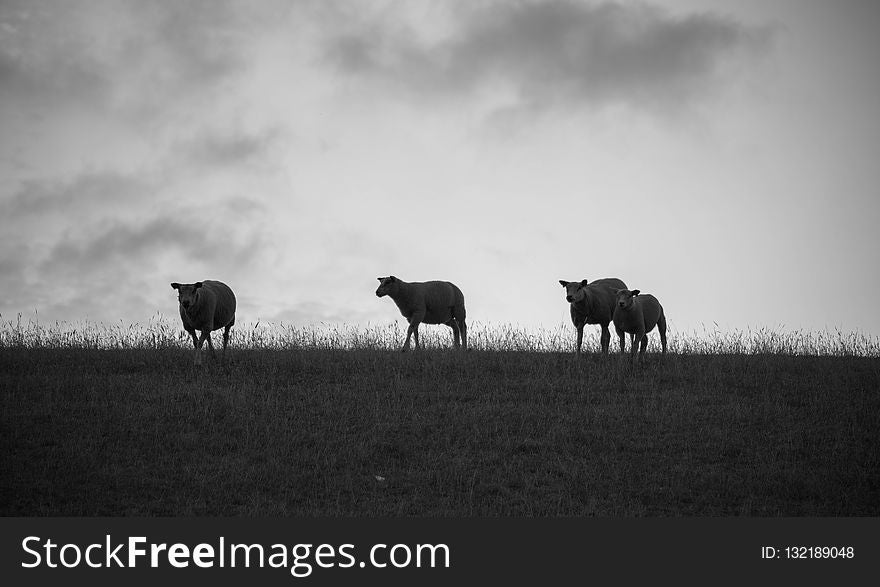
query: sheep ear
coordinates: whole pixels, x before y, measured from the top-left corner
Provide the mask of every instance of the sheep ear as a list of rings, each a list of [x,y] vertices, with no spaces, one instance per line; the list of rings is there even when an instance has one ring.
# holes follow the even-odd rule
[[[632,292],[631,292],[633,297],[638,296],[640,292],[640,290],[632,290]]]
[[[568,282],[564,280],[559,280],[559,284],[560,283],[562,287],[567,287],[569,282]]]
[[[202,287],[203,286],[203,282],[196,282],[194,285],[194,289],[196,289],[196,290]]]
[[[382,277],[377,277],[377,280],[381,282],[384,278]]]
[[[180,284],[176,282],[174,282],[170,284],[173,289],[178,290],[180,286]]]
[[[582,287],[588,285],[588,281],[587,279],[583,279],[580,283],[581,288]]]
[[[389,278],[390,281],[393,282],[397,281],[397,278],[395,276],[391,275]]]

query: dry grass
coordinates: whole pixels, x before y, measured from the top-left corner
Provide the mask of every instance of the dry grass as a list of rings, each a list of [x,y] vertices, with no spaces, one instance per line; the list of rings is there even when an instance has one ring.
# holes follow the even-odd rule
[[[98,323],[90,321],[41,323],[36,315],[25,319],[19,313],[13,321],[0,316],[0,347],[16,348],[154,349],[189,348],[192,342],[176,319],[157,314],[146,323]],[[669,331],[669,352],[681,355],[772,354],[808,356],[847,356],[880,357],[880,338],[858,332],[828,331],[775,331],[767,328],[726,331],[704,328],[700,331],[683,332]],[[230,343],[233,347],[254,350],[366,350],[398,350],[407,332],[401,321],[385,324],[323,324],[298,326],[259,322],[239,324],[231,331]],[[574,350],[574,332],[568,325],[560,324],[553,328],[526,329],[516,325],[473,322],[468,329],[469,343],[472,349],[486,351],[569,352]],[[453,342],[449,328],[422,326],[420,340],[427,349],[449,348]],[[599,349],[598,328],[587,328],[584,337],[584,349]],[[656,332],[649,335],[651,348],[657,347]],[[613,336],[612,349],[616,349],[617,341]]]

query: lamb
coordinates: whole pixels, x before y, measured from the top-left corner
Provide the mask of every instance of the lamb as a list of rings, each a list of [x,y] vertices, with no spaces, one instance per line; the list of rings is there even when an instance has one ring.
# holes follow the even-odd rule
[[[171,287],[178,291],[179,311],[184,328],[192,337],[195,349],[195,365],[201,365],[202,359],[200,350],[206,339],[212,356],[216,357],[210,334],[214,330],[224,328],[223,339],[223,352],[222,359],[225,360],[230,328],[235,324],[236,299],[232,290],[225,284],[218,281],[206,280],[190,284],[171,283]],[[201,337],[197,338],[195,330],[201,330]]]
[[[644,356],[647,346],[647,334],[656,326],[660,335],[663,355],[666,353],[666,321],[664,311],[657,298],[650,294],[641,294],[640,290],[629,290],[624,288],[615,290],[616,300],[613,318],[615,328],[620,340],[620,349],[623,354],[625,347],[625,333],[631,334],[631,356],[634,361],[636,348],[640,346],[639,357],[640,361],[644,361]]]
[[[602,352],[607,355],[609,350],[611,335],[609,329],[609,324],[613,318],[615,299],[614,289],[627,288],[624,282],[616,278],[602,278],[589,283],[586,279],[579,282],[558,281],[566,289],[566,299],[570,304],[571,319],[577,330],[577,342],[576,353],[581,354],[584,324],[598,324],[602,327],[600,340]]]
[[[466,314],[463,294],[457,286],[447,281],[406,282],[393,276],[379,277],[380,284],[376,291],[377,297],[390,296],[409,323],[406,340],[400,352],[406,352],[410,346],[410,338],[414,336],[416,349],[420,349],[418,330],[419,324],[423,322],[427,324],[444,324],[452,328],[455,348],[460,346],[467,350],[467,329],[465,320]]]

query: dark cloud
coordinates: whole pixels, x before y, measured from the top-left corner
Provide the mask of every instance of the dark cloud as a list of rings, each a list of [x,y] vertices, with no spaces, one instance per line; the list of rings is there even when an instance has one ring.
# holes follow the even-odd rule
[[[99,219],[133,215],[159,205],[168,205],[174,186],[191,178],[197,166],[200,177],[221,173],[237,166],[253,161],[263,161],[277,141],[279,134],[273,130],[258,134],[204,133],[194,139],[178,143],[169,147],[163,159],[154,166],[131,172],[90,169],[66,178],[27,179],[20,182],[17,189],[4,198],[0,193],[0,227],[12,228],[21,221],[44,221],[52,219],[72,221],[76,218],[85,217],[92,223]],[[241,196],[230,195],[215,204],[235,216],[252,213],[263,209],[258,200]],[[215,199],[203,194],[189,201]]]
[[[215,92],[220,84],[246,67],[246,46],[255,33],[250,24],[244,4],[232,1],[141,2],[135,1],[72,3],[35,3],[13,0],[0,6],[0,93],[25,101],[27,108],[47,109],[74,103],[99,111],[119,110],[140,116],[169,109],[168,96],[174,96],[175,103],[195,94]]]
[[[77,29],[76,8],[71,4],[45,5],[12,0],[0,6],[0,91],[4,95],[29,99],[23,106],[29,109],[63,101],[93,102],[102,96],[111,81],[109,73],[90,46],[91,35],[80,35]]]
[[[265,244],[259,228],[252,225],[227,225],[229,216],[223,215],[221,220],[214,220],[202,210],[194,208],[183,208],[145,220],[116,221],[104,226],[91,226],[85,231],[80,230],[61,239],[53,246],[49,255],[41,264],[41,273],[53,275],[88,273],[93,268],[104,270],[111,266],[122,268],[134,266],[153,270],[162,253],[167,253],[188,263],[203,263],[210,266],[234,266],[250,263],[261,255]]]
[[[182,154],[190,163],[212,166],[222,166],[237,165],[264,158],[270,154],[273,147],[277,145],[281,136],[281,130],[269,130],[253,133],[206,132],[194,139],[184,142],[178,147]]]
[[[19,188],[9,199],[0,201],[0,209],[5,217],[5,222],[14,221],[28,217],[44,217],[48,215],[68,215],[79,210],[86,211],[114,209],[141,201],[153,192],[154,186],[146,178],[114,171],[87,171],[66,180],[29,180],[22,182]]]
[[[545,106],[561,101],[579,101],[594,105],[618,102],[649,108],[674,104],[695,97],[715,83],[724,60],[744,51],[763,50],[773,35],[769,27],[750,27],[725,17],[707,13],[678,16],[648,4],[584,3],[566,0],[544,2],[496,2],[454,15],[458,25],[450,36],[437,42],[422,42],[411,30],[403,33],[386,27],[383,23],[366,25],[333,39],[328,45],[325,57],[343,72],[377,78],[396,83],[422,96],[441,96],[501,87],[512,90],[522,105]]]
[[[261,158],[274,141],[274,132],[251,135],[230,133],[199,135],[199,139],[172,146],[157,163],[131,171],[90,169],[68,177],[24,180],[8,195],[0,194],[0,274],[5,282],[0,297],[0,311],[14,311],[35,307],[48,316],[64,316],[67,307],[80,308],[94,317],[132,314],[133,309],[147,314],[156,304],[156,297],[145,294],[168,280],[188,280],[193,272],[207,272],[192,278],[256,275],[275,259],[276,251],[272,244],[271,217],[259,194],[244,193],[248,181],[215,181],[219,188],[202,189],[201,179],[213,176],[223,180],[223,172],[238,163]],[[122,296],[95,303],[107,283],[118,283]],[[148,301],[135,304],[135,296]]]
[[[234,218],[239,221],[245,220],[258,222],[265,218],[268,211],[264,203],[256,199],[243,196],[230,196],[222,201],[220,206],[224,211],[229,213],[229,218]]]
[[[91,173],[65,183],[31,182],[22,189],[0,215],[0,275],[4,284],[0,298],[0,311],[16,311],[36,307],[47,316],[66,316],[66,308],[81,309],[77,316],[103,317],[129,315],[134,311],[147,316],[162,301],[149,292],[162,292],[161,284],[168,280],[184,280],[191,271],[208,271],[208,276],[235,275],[245,278],[259,272],[273,257],[267,211],[262,203],[244,195],[194,202],[162,201],[145,199],[151,194],[138,179],[124,175]],[[107,296],[107,284],[114,284],[114,295]]]
[[[145,219],[117,220],[77,227],[60,236],[45,254],[29,257],[28,264],[33,268],[22,282],[10,291],[10,299],[3,299],[3,308],[37,307],[48,316],[65,316],[68,307],[75,317],[148,316],[167,302],[170,306],[171,290],[165,292],[168,282],[202,279],[233,275],[241,281],[259,270],[270,245],[259,223],[231,223],[227,215],[213,219],[201,209],[180,208]]]
[[[136,39],[133,44],[133,53],[150,53],[156,50],[156,42],[161,43],[160,48],[165,51],[163,63],[175,66],[175,76],[190,83],[210,83],[224,78],[242,67],[245,63],[241,49],[251,36],[243,13],[239,9],[243,6],[235,2],[220,2],[213,0],[190,0],[185,2],[135,3],[132,7],[137,19],[147,22],[146,34]]]

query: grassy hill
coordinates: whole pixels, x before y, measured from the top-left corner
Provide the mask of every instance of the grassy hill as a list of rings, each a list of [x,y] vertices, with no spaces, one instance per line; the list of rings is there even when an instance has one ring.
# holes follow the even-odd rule
[[[464,353],[438,348],[407,354],[368,345],[334,348],[332,338],[279,346],[253,333],[240,335],[226,368],[209,360],[203,369],[194,368],[176,333],[137,344],[88,344],[88,337],[35,341],[7,330],[0,343],[0,437],[3,474],[0,478],[0,515],[441,516],[880,516],[880,358],[847,352],[846,344],[827,353],[787,352],[784,343],[737,346],[736,341],[678,342],[668,356],[649,355],[646,365],[633,367],[617,354],[607,357],[499,344],[475,335],[477,349]]]

